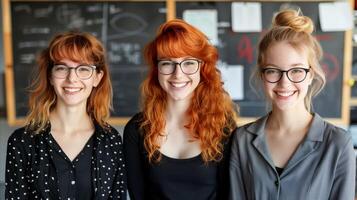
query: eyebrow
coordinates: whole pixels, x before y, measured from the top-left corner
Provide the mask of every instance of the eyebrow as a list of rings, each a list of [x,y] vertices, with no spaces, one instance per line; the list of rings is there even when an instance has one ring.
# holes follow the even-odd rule
[[[66,63],[62,62],[55,62],[54,65],[64,65],[68,67],[69,67]],[[83,65],[94,66],[94,64],[84,63],[77,63],[79,64],[75,67]]]
[[[294,63],[294,64],[287,66],[289,67],[304,66],[306,65],[302,63]],[[265,67],[270,66],[278,68],[280,68],[280,67],[274,64],[266,64]],[[308,66],[307,64],[306,66]]]
[[[163,58],[159,58],[156,60],[163,61],[173,61],[175,60],[171,60],[175,58],[170,58],[164,57]],[[197,58],[190,56],[186,56],[188,57],[183,57],[182,56],[183,60],[190,59],[197,59]]]

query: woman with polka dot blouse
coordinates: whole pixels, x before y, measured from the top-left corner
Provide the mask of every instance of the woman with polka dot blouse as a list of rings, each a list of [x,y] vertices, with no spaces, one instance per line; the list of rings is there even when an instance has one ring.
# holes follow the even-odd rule
[[[26,126],[15,131],[8,140],[6,168],[6,199],[88,199],[126,199],[126,186],[121,137],[115,129],[106,123],[112,103],[112,89],[104,50],[102,44],[93,36],[87,33],[73,32],[67,32],[54,37],[47,48],[42,51],[38,59],[38,70],[31,87],[29,102],[29,112]]]
[[[128,175],[128,187],[131,200],[224,200],[228,198],[229,181],[228,174],[228,162],[230,146],[230,134],[236,126],[234,106],[229,96],[223,88],[221,76],[216,66],[218,58],[217,48],[210,44],[206,36],[200,31],[182,20],[175,19],[165,23],[159,28],[156,38],[145,48],[145,57],[149,67],[148,75],[142,86],[143,104],[142,112],[134,116],[125,127],[124,134],[124,144],[126,163]]]

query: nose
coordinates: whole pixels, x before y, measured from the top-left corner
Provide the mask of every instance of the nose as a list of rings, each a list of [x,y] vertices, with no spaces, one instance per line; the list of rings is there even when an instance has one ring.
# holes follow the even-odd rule
[[[67,79],[71,82],[73,82],[77,80],[78,78],[75,71],[75,68],[69,68],[68,75],[67,74]]]
[[[181,69],[181,67],[179,63],[175,63],[175,69],[173,74],[175,77],[179,77],[183,75],[184,75],[184,74]]]
[[[283,72],[282,75],[281,79],[279,80],[279,84],[284,85],[285,84],[289,84],[291,82],[288,77],[287,72]]]

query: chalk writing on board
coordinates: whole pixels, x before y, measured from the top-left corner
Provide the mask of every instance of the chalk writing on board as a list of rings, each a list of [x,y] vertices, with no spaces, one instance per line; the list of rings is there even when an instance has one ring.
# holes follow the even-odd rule
[[[273,15],[283,7],[292,7],[299,8],[303,11],[304,15],[309,16],[315,23],[315,34],[323,49],[324,53],[323,59],[320,63],[326,75],[327,82],[325,87],[319,95],[313,99],[314,110],[322,116],[328,118],[340,118],[342,109],[341,105],[343,93],[342,94],[343,82],[344,38],[344,32],[332,32],[326,33],[321,31],[318,16],[318,2],[296,2],[287,4],[280,2],[262,2],[262,17],[263,29],[262,33],[236,33],[231,30],[231,19],[232,15],[231,11],[231,2],[177,2],[176,7],[177,17],[182,18],[182,14],[185,10],[192,9],[214,9],[218,10],[218,37],[219,42],[217,46],[219,53],[220,63],[225,63],[229,65],[240,65],[244,66],[244,99],[236,101],[240,107],[240,117],[256,117],[264,115],[268,110],[264,101],[264,93],[260,91],[254,92],[260,88],[258,87],[251,88],[249,84],[249,79],[253,70],[257,63],[258,44],[263,35],[271,26],[272,19]],[[257,93],[263,93],[259,97]]]
[[[129,36],[138,35],[143,35],[141,34],[147,35],[144,31],[148,24],[144,19],[139,16],[134,14],[135,13],[122,13],[115,15],[110,21],[110,26],[118,33],[114,35],[111,35],[107,38],[111,39],[118,38],[124,38]],[[127,22],[125,23],[123,25],[123,22]]]
[[[69,4],[62,4],[57,10],[57,20],[58,22],[63,24],[66,25],[67,28],[72,29],[78,28],[79,29],[83,27],[85,23],[84,24],[85,21],[81,13],[81,9],[77,6]]]
[[[14,86],[15,94],[16,116],[21,117],[25,116],[28,110],[27,106],[28,98],[26,89],[29,83],[30,75],[35,68],[36,64],[36,58],[41,51],[48,46],[48,42],[55,34],[66,31],[75,30],[89,32],[99,38],[103,43],[107,52],[108,63],[110,68],[113,88],[113,101],[114,111],[111,116],[120,117],[129,117],[139,111],[139,100],[140,96],[139,89],[140,85],[146,74],[146,67],[143,61],[142,51],[147,42],[154,37],[156,30],[166,19],[165,2],[151,2],[150,4],[141,2],[70,2],[63,3],[51,2],[11,2],[13,53]]]
[[[47,17],[51,15],[54,9],[54,7],[52,6],[48,6],[48,7],[36,9],[34,11],[34,17],[37,18],[42,18]]]
[[[246,60],[248,64],[253,64],[254,60],[253,52],[254,50],[252,43],[249,37],[243,34],[237,45],[237,51],[239,60],[240,59]]]
[[[48,27],[27,27],[23,29],[23,33],[24,35],[39,34],[49,34],[50,32],[50,28]]]
[[[20,57],[20,63],[23,64],[29,64],[34,63],[36,59],[36,55],[33,53],[30,53],[26,54],[22,54]]]
[[[324,58],[322,64],[321,62],[321,67],[322,67],[326,77],[326,81],[329,82],[333,82],[338,76],[341,72],[340,73],[341,69],[340,66],[338,63],[336,56],[327,52],[324,52]]]
[[[113,41],[109,43],[109,47],[110,51],[108,52],[109,54],[109,61],[113,63],[117,63],[124,62],[137,65],[141,63],[140,61],[141,55],[140,57],[141,52],[140,45],[139,43],[119,43],[115,41]]]

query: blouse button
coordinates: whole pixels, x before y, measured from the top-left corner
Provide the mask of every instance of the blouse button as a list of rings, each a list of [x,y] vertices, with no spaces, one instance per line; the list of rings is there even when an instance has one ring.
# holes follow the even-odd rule
[[[71,184],[74,185],[75,183],[75,181],[71,181]]]
[[[279,185],[279,182],[280,181],[276,180],[275,183],[275,184],[278,188]]]

